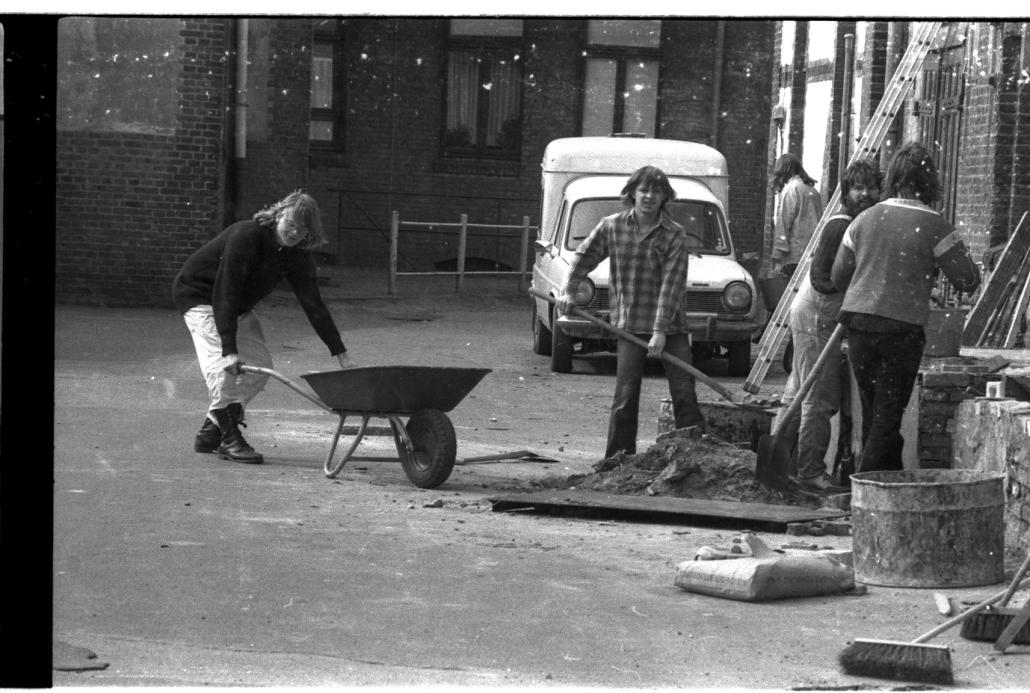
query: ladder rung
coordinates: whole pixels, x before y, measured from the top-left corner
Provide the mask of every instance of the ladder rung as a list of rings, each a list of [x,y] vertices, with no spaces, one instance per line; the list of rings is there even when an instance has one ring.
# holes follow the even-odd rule
[[[919,22],[916,26],[907,48],[856,146],[855,152],[849,160],[850,164],[878,150],[882,144],[888,127],[898,113],[905,97],[916,78],[935,36],[942,26],[942,22]],[[798,291],[798,284],[807,276],[813,255],[827,221],[835,213],[840,201],[840,194],[838,189],[833,193],[789,282],[769,320],[760,342],[760,351],[755,363],[743,387],[745,391],[753,394],[758,392],[770,365],[788,330],[787,316],[794,296]]]

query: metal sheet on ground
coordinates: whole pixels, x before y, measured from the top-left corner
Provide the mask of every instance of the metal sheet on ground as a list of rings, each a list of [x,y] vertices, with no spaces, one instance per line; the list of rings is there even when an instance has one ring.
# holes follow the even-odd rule
[[[513,495],[489,499],[495,512],[518,510],[535,510],[543,513],[680,524],[689,524],[736,528],[752,528],[783,532],[787,523],[804,522],[837,518],[847,515],[844,511],[824,508],[816,509],[784,505],[656,496],[630,496],[580,490],[559,490]]]

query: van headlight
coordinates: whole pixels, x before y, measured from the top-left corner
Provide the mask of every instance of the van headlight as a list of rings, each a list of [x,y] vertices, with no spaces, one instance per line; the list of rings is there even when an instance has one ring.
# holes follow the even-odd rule
[[[749,310],[752,299],[752,292],[750,288],[746,283],[738,281],[733,281],[724,289],[723,296],[723,302],[731,311],[745,311]]]
[[[588,305],[594,297],[595,289],[593,282],[588,278],[581,281],[580,282],[576,290],[575,297],[575,301],[578,305],[583,306]]]

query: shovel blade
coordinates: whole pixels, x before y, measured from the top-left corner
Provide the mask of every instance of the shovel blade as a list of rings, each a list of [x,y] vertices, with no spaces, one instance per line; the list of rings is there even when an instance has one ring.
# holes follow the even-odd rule
[[[755,476],[757,480],[768,488],[779,490],[785,490],[789,485],[789,471],[790,461],[793,450],[790,442],[779,436],[761,435],[758,442]]]

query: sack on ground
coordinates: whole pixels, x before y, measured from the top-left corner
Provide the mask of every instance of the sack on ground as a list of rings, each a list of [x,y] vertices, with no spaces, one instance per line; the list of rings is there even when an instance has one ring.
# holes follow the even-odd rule
[[[756,556],[731,560],[689,560],[678,564],[675,585],[684,590],[724,598],[745,601],[764,601],[811,596],[844,594],[855,588],[854,572],[849,566],[831,556],[814,552],[782,553],[765,548],[754,552]]]

